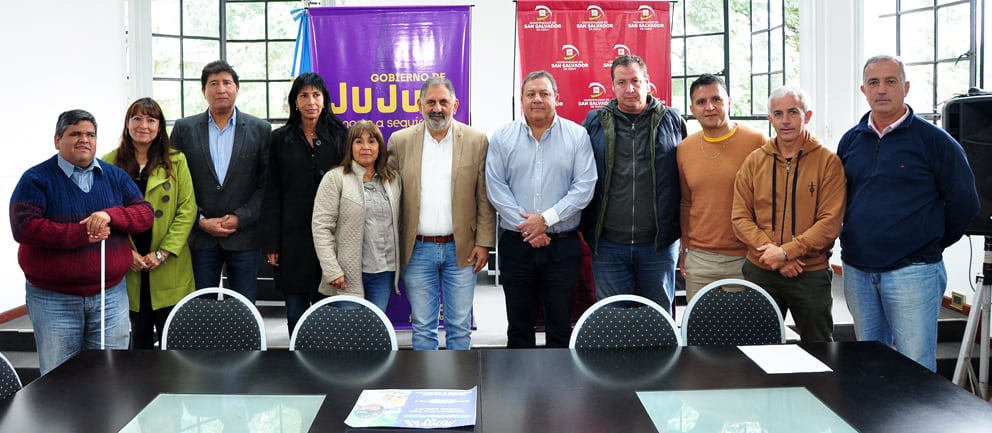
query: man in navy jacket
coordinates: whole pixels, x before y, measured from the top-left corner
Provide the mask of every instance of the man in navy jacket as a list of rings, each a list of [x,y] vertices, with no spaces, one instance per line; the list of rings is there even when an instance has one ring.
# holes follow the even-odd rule
[[[936,337],[938,312],[946,286],[947,278],[942,258],[943,250],[957,241],[979,209],[974,177],[961,146],[943,130],[915,115],[904,99],[909,90],[902,61],[897,57],[883,55],[870,58],[864,66],[862,91],[872,110],[840,140],[838,151],[847,175],[848,202],[841,239],[846,302],[854,320],[858,340],[876,340],[894,346],[900,352],[932,370],[936,369]]]

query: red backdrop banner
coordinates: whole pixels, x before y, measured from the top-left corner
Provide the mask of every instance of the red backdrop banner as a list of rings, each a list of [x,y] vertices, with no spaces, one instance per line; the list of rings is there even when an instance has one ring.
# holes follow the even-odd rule
[[[598,2],[576,1],[545,1],[517,0],[518,41],[521,65],[521,81],[530,71],[545,70],[555,76],[560,96],[557,113],[580,124],[589,111],[603,106],[614,97],[611,84],[610,67],[616,57],[627,54],[635,54],[643,58],[648,68],[651,94],[667,106],[671,96],[671,61],[670,6],[668,1],[606,1]]]

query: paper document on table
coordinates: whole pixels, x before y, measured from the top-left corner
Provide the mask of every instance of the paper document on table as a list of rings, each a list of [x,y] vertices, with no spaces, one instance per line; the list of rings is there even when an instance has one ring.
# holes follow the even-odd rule
[[[815,372],[831,372],[832,370],[826,365],[795,344],[786,344],[784,345],[738,346],[740,350],[762,368],[766,373],[772,374]]]
[[[474,387],[468,390],[432,389],[408,390],[397,389],[363,390],[354,407],[344,423],[353,428],[370,427],[439,428],[449,428],[476,425],[477,389]]]

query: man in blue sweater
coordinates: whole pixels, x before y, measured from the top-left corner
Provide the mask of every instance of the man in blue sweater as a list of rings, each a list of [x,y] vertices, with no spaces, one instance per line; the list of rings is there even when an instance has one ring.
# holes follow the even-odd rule
[[[902,61],[897,57],[882,55],[870,58],[864,66],[862,91],[872,110],[841,138],[837,149],[847,176],[848,205],[840,238],[841,242],[846,302],[854,320],[858,340],[875,340],[894,346],[901,353],[933,371],[936,367],[936,337],[938,312],[948,280],[942,258],[943,250],[961,238],[967,224],[978,212],[979,204],[974,177],[962,148],[949,134],[918,116],[904,102],[909,86]]]
[[[11,196],[9,212],[12,234],[19,244],[18,261],[25,275],[26,305],[34,329],[41,374],[47,373],[82,350],[101,348],[101,333],[107,349],[127,349],[129,344],[128,298],[124,277],[132,262],[130,234],[149,230],[153,221],[152,209],[128,174],[111,164],[102,164],[95,159],[97,126],[93,116],[84,110],[71,110],[61,114],[57,122],[54,140],[57,155],[29,169],[23,174]],[[106,241],[105,279],[101,279],[101,241]],[[105,285],[105,309],[101,307],[101,288]]]

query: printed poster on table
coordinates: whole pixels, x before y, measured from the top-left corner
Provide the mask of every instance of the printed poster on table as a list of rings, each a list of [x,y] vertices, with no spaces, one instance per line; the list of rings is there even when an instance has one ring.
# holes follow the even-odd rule
[[[645,60],[650,80],[650,93],[667,106],[671,98],[671,55],[670,6],[668,1],[642,1],[638,2],[616,1],[587,2],[583,1],[547,1],[517,0],[518,41],[521,66],[521,80],[531,71],[546,70],[555,77],[560,95],[558,113],[564,117],[581,124],[589,111],[602,107],[614,98],[610,71],[613,60],[621,55],[634,54]]]
[[[433,428],[449,428],[476,425],[477,387],[467,390],[427,389],[417,390],[386,389],[382,390],[364,390],[352,411],[346,419],[344,423],[353,428],[370,427]]]

